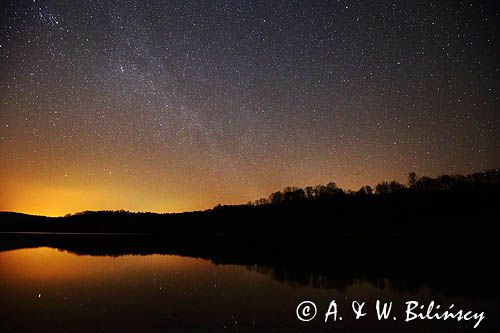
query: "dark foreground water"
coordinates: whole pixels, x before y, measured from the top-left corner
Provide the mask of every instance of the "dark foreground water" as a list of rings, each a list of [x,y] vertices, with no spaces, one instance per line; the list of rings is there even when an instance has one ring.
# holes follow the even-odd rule
[[[249,331],[332,331],[391,331],[416,332],[497,331],[499,311],[497,295],[486,292],[488,286],[477,286],[477,279],[469,286],[465,280],[463,295],[459,286],[450,293],[447,288],[435,287],[424,280],[414,284],[413,279],[357,276],[346,278],[342,271],[326,276],[289,272],[278,265],[251,265],[215,264],[209,260],[184,256],[160,254],[111,256],[107,255],[80,255],[47,247],[0,251],[0,332],[96,332]],[[405,302],[413,300],[426,305],[434,301],[446,310],[453,303],[454,310],[462,309],[485,314],[486,318],[473,330],[476,320],[467,321],[417,320],[405,322]],[[317,307],[317,316],[309,322],[301,322],[296,315],[297,305],[306,300],[313,301]],[[377,320],[375,306],[376,299],[394,303],[389,320]],[[363,310],[368,314],[361,319],[355,320],[351,305],[354,300],[367,302]],[[333,299],[338,305],[337,322],[331,316],[328,322],[324,322],[326,310]],[[334,260],[326,260],[325,265],[335,266]],[[417,263],[425,270],[425,262]],[[498,286],[492,286],[493,290],[498,290]],[[428,272],[430,281],[433,273]]]

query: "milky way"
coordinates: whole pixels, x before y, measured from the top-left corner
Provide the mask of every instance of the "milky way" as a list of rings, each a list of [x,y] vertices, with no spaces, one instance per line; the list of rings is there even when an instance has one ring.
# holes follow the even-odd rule
[[[498,57],[499,7],[494,1],[445,2],[318,1],[34,1],[7,1],[2,3],[0,49],[0,209],[54,215],[89,209],[113,209],[175,211],[209,208],[218,203],[241,203],[262,197],[287,185],[306,186],[334,181],[342,187],[354,189],[388,179],[404,181],[408,171],[434,176],[444,173],[467,173],[500,166],[500,69]]]

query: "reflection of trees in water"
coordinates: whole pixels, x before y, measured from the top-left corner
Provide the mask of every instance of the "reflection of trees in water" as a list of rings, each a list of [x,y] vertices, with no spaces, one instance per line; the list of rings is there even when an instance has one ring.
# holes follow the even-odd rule
[[[263,239],[255,240],[238,238],[200,239],[187,239],[155,237],[134,235],[123,236],[103,235],[10,235],[0,234],[0,250],[27,248],[46,246],[80,255],[109,256],[165,254],[205,259],[217,265],[239,265],[256,272],[268,275],[277,281],[294,287],[305,286],[327,289],[335,289],[342,292],[354,284],[366,282],[379,289],[390,288],[397,292],[418,292],[421,288],[428,287],[430,291],[450,296],[484,297],[498,300],[499,290],[495,271],[496,255],[494,242],[485,241],[466,251],[462,251],[463,242],[445,242],[440,238],[434,240],[425,238],[426,247],[421,247],[422,239],[363,239],[358,251],[354,251],[352,239],[312,239],[304,247],[304,240]],[[336,257],[328,257],[332,253],[339,253],[339,249],[347,249],[351,250]],[[400,260],[398,254],[404,252],[408,260]],[[366,250],[374,248],[378,251]],[[451,254],[443,257],[443,253]],[[386,256],[379,255],[385,252]]]
[[[246,268],[252,271],[271,276],[275,280],[281,283],[284,283],[293,287],[310,286],[316,288],[331,289],[335,289],[342,292],[356,282],[356,279],[352,278],[335,278],[322,274],[305,271],[297,271],[299,270],[292,271],[282,266],[246,265]]]
[[[408,283],[408,281],[397,281],[399,280],[390,281],[386,278],[374,277],[344,277],[336,275],[306,271],[291,271],[282,266],[245,265],[248,270],[271,276],[275,280],[281,283],[284,283],[293,287],[300,287],[307,286],[315,288],[328,289],[334,289],[342,293],[356,284],[367,283],[378,289],[384,289],[390,287],[395,290],[415,292],[424,287],[424,284],[414,283]]]
[[[295,270],[282,266],[256,265],[245,265],[248,270],[270,276],[275,280],[293,287],[302,287],[306,286],[315,288],[328,289],[334,289],[341,293],[345,293],[347,289],[360,284],[366,283],[379,290],[390,290],[397,293],[408,293],[415,294],[425,289],[434,297],[437,299],[441,296],[450,297],[462,296],[470,299],[483,298],[497,300],[499,296],[498,289],[495,282],[476,276],[476,279],[471,279],[458,277],[451,279],[448,277],[435,277],[430,274],[426,277],[414,277],[408,276],[403,278],[398,276],[391,277],[346,275],[342,276],[334,272],[318,272],[303,270]]]

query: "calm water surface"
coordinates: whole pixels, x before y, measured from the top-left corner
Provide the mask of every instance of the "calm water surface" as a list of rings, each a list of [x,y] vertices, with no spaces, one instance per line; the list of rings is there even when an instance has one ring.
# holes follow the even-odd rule
[[[342,284],[328,283],[328,288],[288,282],[282,273],[278,280],[272,268],[234,265],[217,265],[207,260],[170,255],[125,255],[120,257],[80,255],[45,247],[0,252],[0,310],[2,314],[0,332],[78,332],[123,331],[146,332],[197,331],[301,331],[322,329],[328,331],[375,331],[386,330],[451,332],[472,329],[473,323],[425,321],[404,323],[403,307],[406,300],[426,302],[433,300],[447,307],[452,303],[474,311],[485,311],[487,317],[476,331],[485,331],[497,326],[492,319],[498,316],[497,302],[486,297],[445,296],[425,285],[415,288],[392,288],[391,282],[382,278],[373,283],[361,278]],[[375,299],[395,302],[394,314],[400,317],[397,321],[378,321],[373,310],[363,320],[355,321],[349,306],[352,300],[367,301],[367,309],[374,309]],[[296,305],[305,300],[312,300],[318,305],[318,316],[310,322],[300,322],[295,315]],[[324,314],[332,298],[337,301],[342,321],[324,323]]]

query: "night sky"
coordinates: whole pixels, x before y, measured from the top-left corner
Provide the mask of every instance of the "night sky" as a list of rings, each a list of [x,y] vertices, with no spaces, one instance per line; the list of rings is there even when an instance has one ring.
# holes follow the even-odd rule
[[[356,190],[362,185],[395,179],[405,183],[408,171],[431,176],[447,173],[468,173],[500,166],[500,115],[499,6],[496,1],[410,1],[406,2],[366,1],[66,1],[15,1],[2,1],[0,43],[0,209],[57,216],[84,210],[113,209],[166,212],[211,208],[218,203],[242,203],[263,197],[288,185],[303,186],[336,182],[340,187]]]

